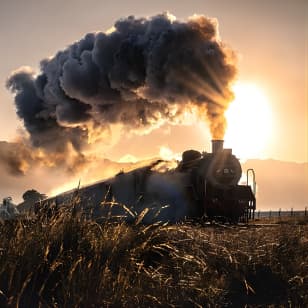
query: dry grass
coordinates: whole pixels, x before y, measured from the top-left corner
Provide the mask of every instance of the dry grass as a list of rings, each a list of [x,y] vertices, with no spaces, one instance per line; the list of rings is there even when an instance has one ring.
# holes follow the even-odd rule
[[[0,222],[0,307],[183,307],[260,306],[275,305],[301,307],[308,306],[308,231],[308,225],[295,223],[264,227],[215,226],[189,222],[176,225],[153,225],[145,226],[141,224],[128,225],[122,222],[106,222],[100,223],[84,220],[77,215],[64,211],[47,220],[46,218]]]

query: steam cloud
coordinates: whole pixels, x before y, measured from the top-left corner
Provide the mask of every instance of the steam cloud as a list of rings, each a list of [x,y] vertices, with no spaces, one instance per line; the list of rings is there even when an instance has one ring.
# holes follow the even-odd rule
[[[195,110],[209,121],[213,138],[223,138],[225,126],[224,112],[233,96],[229,86],[235,76],[234,54],[219,39],[216,21],[202,16],[193,16],[186,22],[176,21],[174,17],[166,13],[149,18],[136,18],[132,16],[116,21],[112,32],[104,33],[89,33],[81,40],[58,52],[54,57],[41,61],[39,75],[29,68],[22,68],[13,73],[7,81],[7,86],[15,95],[15,102],[18,116],[22,119],[33,146],[42,148],[51,153],[63,153],[70,147],[80,154],[96,132],[107,132],[111,124],[119,123],[132,130],[156,127],[167,121],[175,121],[186,111]]]
[[[7,172],[13,175],[20,175],[24,174],[29,166],[33,160],[33,158],[30,151],[20,143],[11,143],[3,141],[0,141],[0,165],[4,166]]]
[[[86,157],[81,153],[76,154],[76,153],[69,149],[65,152],[53,153],[47,153],[38,149],[34,149],[29,145],[22,141],[12,142],[0,141],[0,172],[2,168],[7,173],[14,176],[21,176],[26,174],[28,170],[36,166],[40,166],[47,168],[51,171],[53,169],[59,169],[66,170],[67,173],[74,173],[79,170],[82,170],[84,166],[88,164],[92,158]]]

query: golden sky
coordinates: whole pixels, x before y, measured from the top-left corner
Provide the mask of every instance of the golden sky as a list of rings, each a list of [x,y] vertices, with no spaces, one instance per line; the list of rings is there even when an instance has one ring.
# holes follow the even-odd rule
[[[270,158],[287,161],[307,162],[308,125],[307,88],[307,2],[303,0],[259,0],[227,0],[203,1],[199,0],[181,1],[101,1],[97,0],[85,1],[28,1],[6,0],[0,2],[0,36],[2,40],[0,47],[1,68],[0,73],[0,99],[1,103],[0,124],[0,140],[13,140],[22,125],[16,117],[13,97],[5,87],[5,81],[12,71],[23,65],[28,65],[37,69],[40,60],[54,54],[73,42],[83,37],[85,33],[108,30],[118,18],[130,15],[141,16],[151,16],[168,10],[179,19],[186,19],[195,13],[217,18],[219,23],[220,37],[238,53],[239,84],[255,85],[266,97],[270,113],[267,140],[262,146],[262,151],[257,150],[248,152],[253,158]],[[173,126],[166,125],[148,135],[143,136],[127,135],[118,136],[104,151],[104,156],[117,160],[128,154],[140,158],[158,156],[161,145],[170,148],[172,152],[180,152],[188,148],[195,148],[199,150],[210,150],[210,134],[206,125],[195,120],[194,124]],[[262,131],[264,124],[261,116],[253,122],[255,134]],[[233,148],[234,136],[227,144]],[[241,144],[248,144],[240,134]],[[237,156],[245,156],[239,149]],[[249,146],[253,147],[250,140]]]

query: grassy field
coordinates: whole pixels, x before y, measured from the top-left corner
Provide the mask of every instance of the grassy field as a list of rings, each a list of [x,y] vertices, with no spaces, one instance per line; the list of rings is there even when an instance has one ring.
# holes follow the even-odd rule
[[[306,218],[265,226],[233,226],[229,225],[223,226],[188,222],[175,225],[144,225],[140,224],[128,225],[122,222],[109,222],[99,223],[84,220],[80,217],[64,211],[49,219],[42,217],[30,220],[0,221],[0,307],[171,307],[238,307],[247,306],[256,307],[274,305],[285,307],[308,307],[308,226]]]

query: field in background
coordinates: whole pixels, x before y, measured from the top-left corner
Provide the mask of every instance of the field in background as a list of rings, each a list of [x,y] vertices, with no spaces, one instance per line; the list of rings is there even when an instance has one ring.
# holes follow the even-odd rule
[[[145,226],[141,224],[128,225],[122,222],[107,222],[99,223],[84,220],[77,215],[63,211],[49,219],[45,217],[29,220],[0,221],[0,306],[19,307],[176,307],[232,306],[237,307],[246,305],[255,306],[274,305],[303,307],[308,305],[308,218],[304,217],[277,223],[273,221],[262,226],[263,220],[256,221],[257,225],[213,225],[196,222],[190,222],[174,225],[153,225]]]
[[[283,218],[294,217],[295,219],[299,217],[308,217],[308,211],[306,206],[305,210],[292,210],[294,209],[286,210],[273,210],[263,211],[257,210],[255,213],[255,217],[256,219],[269,218]]]

